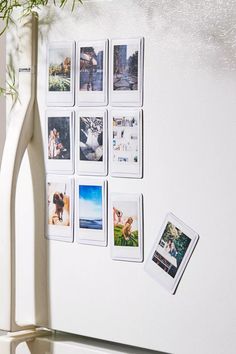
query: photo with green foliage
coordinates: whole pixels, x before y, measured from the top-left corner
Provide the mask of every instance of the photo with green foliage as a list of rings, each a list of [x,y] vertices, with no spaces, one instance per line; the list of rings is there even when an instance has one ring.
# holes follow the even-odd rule
[[[114,245],[117,246],[139,247],[139,242],[138,219],[138,207],[137,202],[129,201],[118,201],[113,203],[113,219],[114,241]]]
[[[50,92],[54,91],[58,92],[67,91],[67,92],[71,90],[71,50],[68,48],[50,48],[49,53],[49,90]]]
[[[152,260],[160,267],[172,277],[174,278],[182,261],[191,242],[191,239],[186,235],[178,228],[170,222],[168,222],[163,233],[156,250],[155,251]]]
[[[170,222],[168,222],[162,237],[161,240],[165,241],[166,243],[171,240],[174,244],[176,251],[177,264],[180,264],[184,256],[191,241],[191,239],[187,236],[179,229]]]
[[[127,246],[138,247],[138,230],[133,231],[130,236],[128,240],[125,240],[122,234],[123,225],[116,225],[118,226],[114,227],[114,244],[117,246]]]

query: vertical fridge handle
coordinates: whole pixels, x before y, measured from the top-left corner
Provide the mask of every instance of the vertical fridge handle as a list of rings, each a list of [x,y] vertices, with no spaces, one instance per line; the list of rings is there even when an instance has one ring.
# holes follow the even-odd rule
[[[31,23],[32,23],[31,38],[31,67],[30,72],[23,75],[30,75],[30,84],[31,88],[26,99],[21,105],[21,109],[17,115],[12,119],[8,129],[2,160],[0,175],[0,194],[1,200],[0,223],[1,227],[0,232],[0,329],[8,331],[16,331],[31,327],[31,324],[22,324],[16,323],[16,247],[15,212],[15,200],[17,180],[22,160],[25,152],[33,136],[35,103],[36,91],[37,55],[38,23],[37,14],[33,12]]]

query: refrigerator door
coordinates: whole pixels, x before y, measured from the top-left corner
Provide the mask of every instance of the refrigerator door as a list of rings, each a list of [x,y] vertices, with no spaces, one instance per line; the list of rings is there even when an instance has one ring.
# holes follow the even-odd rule
[[[19,266],[24,260],[26,250],[34,234],[23,231],[36,214],[36,247],[32,249],[32,261],[25,271],[25,279],[17,266],[16,272],[19,282],[16,292],[26,295],[17,299],[17,315],[19,323],[25,322],[48,326],[56,330],[177,354],[202,354],[226,352],[232,354],[236,351],[235,339],[236,287],[235,277],[236,259],[235,254],[236,242],[235,231],[236,170],[235,166],[236,136],[235,117],[236,113],[235,98],[236,87],[235,38],[232,22],[236,17],[228,2],[215,3],[179,1],[112,0],[108,1],[87,1],[73,14],[68,10],[40,14],[42,40],[39,45],[38,98],[42,131],[46,132],[45,121],[47,82],[47,43],[53,41],[75,41],[145,37],[144,76],[144,140],[144,179],[133,179],[106,177],[109,193],[142,193],[144,202],[144,263],[152,247],[166,214],[172,212],[200,234],[200,241],[188,265],[175,295],[171,295],[145,273],[143,264],[112,260],[110,252],[113,240],[110,228],[108,247],[95,246],[61,242],[44,239],[44,222],[41,218],[45,206],[44,189],[44,172],[41,161],[47,137],[41,143],[38,136],[35,142],[35,150],[38,154],[33,168],[36,206],[25,216],[19,239]],[[28,192],[31,176],[28,166],[17,190]],[[4,287],[7,278],[3,269],[9,270],[9,264],[0,264],[0,280],[4,280],[0,293],[10,295]],[[0,263],[4,258],[4,251],[10,261],[9,238],[5,250],[1,251]],[[24,320],[30,304],[34,311],[28,321]],[[23,195],[17,206],[19,212],[29,206],[22,202]],[[40,136],[40,124],[34,126],[34,134]],[[30,293],[27,277],[34,278]],[[78,104],[72,110],[79,111]],[[39,207],[41,212],[36,212],[35,207]],[[0,315],[5,311],[1,306]],[[108,213],[109,221],[113,217]]]
[[[173,1],[112,0],[108,1],[88,1],[73,15],[59,13],[50,29],[42,28],[48,39],[40,43],[38,77],[44,78],[47,70],[46,57],[48,42],[65,40],[88,41],[108,38],[110,47],[112,39],[128,39],[144,37],[144,103],[143,107],[144,147],[144,179],[113,178],[109,173],[107,177],[109,193],[142,193],[144,204],[144,261],[145,263],[167,213],[172,212],[200,234],[200,240],[182,278],[176,294],[171,295],[145,273],[143,263],[111,260],[111,246],[115,239],[109,227],[107,248],[74,243],[47,241],[48,258],[49,306],[49,326],[55,329],[132,345],[179,354],[218,352],[223,346],[229,354],[234,354],[236,348],[234,340],[236,301],[236,284],[234,280],[236,238],[232,232],[235,228],[236,173],[235,162],[236,141],[235,106],[236,79],[235,62],[225,47],[227,40],[234,47],[235,36],[230,37],[231,25],[224,18],[225,10],[231,19],[230,6],[225,4],[220,9],[212,2],[210,8],[215,27],[203,0],[195,7],[195,2]],[[45,99],[48,83],[41,79],[38,88],[39,103],[42,126],[45,127]],[[77,103],[73,110],[80,111]],[[109,209],[108,220],[113,218]],[[219,25],[220,16],[223,29]],[[80,95],[76,89],[76,99]]]

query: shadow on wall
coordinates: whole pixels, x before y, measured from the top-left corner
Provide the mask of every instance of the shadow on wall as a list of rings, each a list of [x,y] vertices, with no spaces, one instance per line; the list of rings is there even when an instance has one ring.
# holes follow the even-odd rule
[[[73,15],[74,22],[79,21],[81,29],[89,23],[93,23],[94,28],[103,29],[116,29],[116,33],[119,33],[119,28],[135,29],[146,27],[150,39],[158,44],[160,51],[171,48],[182,52],[183,60],[188,60],[186,54],[194,58],[197,64],[200,59],[207,66],[216,69],[226,70],[230,69],[236,70],[236,27],[235,23],[236,13],[236,2],[233,0],[223,1],[207,0],[191,0],[187,1],[183,0],[168,1],[146,0],[113,0],[109,1],[91,1],[86,2],[75,11]],[[58,10],[50,12],[50,18],[44,10],[40,15],[41,31],[41,36],[50,35],[52,27],[50,21],[56,26],[59,21],[58,31],[64,33],[69,26],[61,26],[62,22],[71,21],[71,16],[69,16],[70,9],[68,8],[63,12]]]
[[[185,39],[185,43],[190,47],[192,53],[204,61],[208,66],[212,66],[216,68],[236,70],[236,27],[235,23],[236,15],[236,2],[233,0],[226,1],[204,0],[192,0],[188,1],[180,0],[171,1],[141,0],[132,0],[134,5],[142,9],[147,24],[150,28],[151,36],[155,36],[156,28],[159,33],[162,26],[163,36],[161,40],[162,44],[166,36],[173,39],[173,46],[176,45],[175,38],[177,37]],[[186,36],[190,38],[186,42]],[[159,41],[160,37],[155,40]]]
[[[2,153],[5,140],[6,119],[6,102],[5,97],[0,95],[0,120],[1,124],[0,129],[0,164],[1,166]],[[6,56],[1,54],[0,59],[0,87],[4,87],[5,83],[5,79],[6,71],[5,73],[6,63]],[[1,36],[0,37],[0,53],[5,53],[6,51],[6,41],[5,34]],[[1,31],[1,26],[0,29]]]

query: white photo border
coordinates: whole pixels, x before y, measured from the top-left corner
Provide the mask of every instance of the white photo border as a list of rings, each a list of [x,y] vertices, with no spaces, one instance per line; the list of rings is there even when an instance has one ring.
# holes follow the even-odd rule
[[[46,98],[47,106],[52,107],[62,106],[63,107],[73,107],[75,103],[75,41],[53,41],[48,43],[47,50],[47,58],[46,87]],[[49,57],[49,53],[50,49],[63,49],[63,48],[71,50],[71,65],[70,72],[71,74],[70,91],[49,91]]]
[[[114,106],[131,106],[129,107],[142,106],[143,104],[143,89],[144,57],[144,40],[143,36],[138,38],[118,39],[112,39],[110,47],[110,78],[109,83],[110,87],[109,94],[110,100],[110,104]],[[138,74],[139,72],[138,81],[138,91],[131,91],[127,90],[123,91],[118,89],[117,91],[113,89],[113,75],[114,69],[113,71],[114,59],[114,45],[128,45],[133,43],[137,44],[139,49],[138,58]]]
[[[172,213],[168,213],[161,228],[157,238],[156,239],[149,255],[145,264],[144,270],[153,278],[158,282],[172,294],[174,294],[176,290],[185,269],[195,247],[199,239],[199,235],[183,222],[179,219]],[[183,259],[180,265],[174,278],[171,276],[164,270],[153,261],[153,257],[159,243],[162,237],[168,222],[172,223],[175,226],[184,233],[187,237],[191,239],[191,241],[187,249]]]
[[[109,113],[109,163],[110,173],[112,177],[118,177],[137,178],[141,179],[143,176],[143,113],[142,109],[138,109],[136,108],[132,109],[128,109],[122,108],[124,109],[112,109]],[[115,115],[120,116],[120,115],[125,116],[136,116],[138,123],[138,163],[127,164],[125,163],[114,162],[113,157],[113,119]]]
[[[52,175],[47,175],[46,178],[46,186],[45,191],[46,195],[45,222],[45,238],[49,240],[53,240],[67,242],[72,243],[74,240],[74,180],[72,176]],[[48,220],[49,215],[48,204],[48,183],[64,183],[69,185],[70,187],[70,226],[63,226],[49,225]]]
[[[76,100],[78,106],[106,106],[108,102],[108,39],[103,40],[83,41],[77,41],[77,55],[76,62],[77,60],[76,66],[77,72],[76,77],[77,81],[76,86],[77,87]],[[85,92],[80,90],[80,52],[81,48],[90,46],[94,47],[99,46],[103,47],[103,91],[89,91]]]
[[[143,246],[143,195],[138,193],[133,194],[129,193],[111,193],[109,200],[109,211],[110,225],[110,229],[109,233],[111,238],[110,242],[111,248],[111,258],[114,260],[126,261],[135,262],[143,262],[144,255]],[[139,247],[123,246],[114,246],[114,231],[113,208],[113,203],[117,201],[132,202],[137,202],[138,216],[138,225],[139,243]]]
[[[75,141],[76,139],[75,147],[76,151],[75,155],[76,165],[76,173],[81,176],[85,175],[98,176],[106,176],[108,172],[108,133],[107,114],[107,110],[105,109],[85,108],[76,112],[76,134]],[[80,145],[79,147],[80,139],[80,123],[81,117],[101,117],[103,120],[103,161],[84,161],[80,160]]]
[[[107,246],[107,181],[103,179],[98,178],[94,178],[76,177],[75,188],[75,233],[76,241],[80,244],[93,245],[105,247]],[[79,186],[102,186],[102,223],[103,227],[102,230],[88,229],[80,228],[79,221],[80,212],[79,191]]]
[[[58,108],[50,109],[46,110],[45,136],[44,145],[45,156],[46,168],[47,173],[52,174],[62,174],[60,175],[69,174],[74,174],[74,140],[75,142],[74,133],[74,111],[68,109]],[[70,117],[70,160],[53,159],[49,159],[48,154],[48,118],[60,118],[63,117]]]

